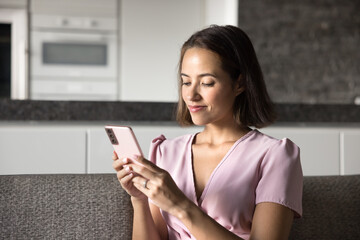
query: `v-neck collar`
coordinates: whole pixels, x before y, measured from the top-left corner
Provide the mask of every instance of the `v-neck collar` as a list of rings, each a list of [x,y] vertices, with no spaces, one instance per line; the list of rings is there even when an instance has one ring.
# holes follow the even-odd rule
[[[193,160],[192,147],[195,136],[199,133],[192,134],[190,138],[188,149],[188,154],[189,152],[188,159],[189,169],[191,169],[191,178],[193,190],[193,198],[195,203],[199,206],[201,206],[202,202],[203,202],[209,187],[214,176],[223,163],[227,160],[228,157],[233,151],[237,146],[240,143],[258,130],[255,130],[257,129],[251,130],[236,141],[228,151],[212,172],[198,200],[197,196],[195,182],[195,177],[193,165]]]

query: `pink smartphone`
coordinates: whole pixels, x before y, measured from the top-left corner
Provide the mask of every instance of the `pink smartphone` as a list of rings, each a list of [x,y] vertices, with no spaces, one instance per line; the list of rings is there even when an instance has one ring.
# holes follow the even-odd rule
[[[113,147],[119,158],[123,158],[127,157],[131,159],[133,157],[132,156],[136,155],[143,156],[140,146],[132,129],[128,126],[123,126],[107,125],[106,127],[105,125],[105,130],[110,140]]]

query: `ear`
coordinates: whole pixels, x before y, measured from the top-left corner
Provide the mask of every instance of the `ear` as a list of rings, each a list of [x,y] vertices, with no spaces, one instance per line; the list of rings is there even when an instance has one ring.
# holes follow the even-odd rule
[[[241,93],[245,91],[245,86],[242,74],[240,74],[234,85],[234,91],[236,95],[237,96],[241,94]]]

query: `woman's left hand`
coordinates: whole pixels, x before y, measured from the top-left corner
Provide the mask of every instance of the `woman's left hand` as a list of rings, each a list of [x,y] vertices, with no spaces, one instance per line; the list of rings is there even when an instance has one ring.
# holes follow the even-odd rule
[[[137,156],[136,162],[141,163],[139,164],[134,163],[130,165],[132,171],[140,175],[138,175],[132,179],[135,187],[142,192],[149,198],[153,201],[153,203],[161,209],[177,217],[188,205],[190,201],[185,195],[178,187],[168,172],[160,168],[151,162],[143,158],[144,157]]]

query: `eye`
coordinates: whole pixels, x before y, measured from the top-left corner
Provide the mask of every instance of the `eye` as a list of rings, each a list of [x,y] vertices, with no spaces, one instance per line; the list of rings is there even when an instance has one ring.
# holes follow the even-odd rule
[[[215,83],[213,82],[209,83],[202,83],[202,85],[206,87],[210,87],[214,86]]]
[[[185,86],[190,86],[191,84],[191,82],[188,82],[182,81],[182,85]]]

